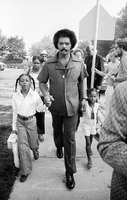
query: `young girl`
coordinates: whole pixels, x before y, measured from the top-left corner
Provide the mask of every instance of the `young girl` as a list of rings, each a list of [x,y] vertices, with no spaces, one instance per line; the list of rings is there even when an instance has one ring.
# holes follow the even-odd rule
[[[96,133],[96,126],[97,116],[97,112],[99,107],[99,103],[96,102],[98,97],[98,96],[97,92],[95,88],[92,88],[87,91],[87,95],[88,99],[86,100],[86,104],[84,109],[83,112],[82,125],[85,138],[86,144],[86,152],[88,160],[87,166],[89,170],[92,166],[92,164],[91,155],[93,154],[91,148],[92,141],[93,139],[93,135],[97,134]]]
[[[118,69],[120,62],[117,58],[117,54],[116,51],[111,51],[113,52],[109,53],[109,59],[110,61],[107,66],[105,72],[102,72],[100,71],[95,68],[95,72],[100,75],[103,76],[105,76],[105,78],[107,81],[107,87],[105,93],[105,114],[107,115],[109,108],[109,103],[114,90],[114,83],[110,78],[110,76],[114,76],[114,79],[118,71]]]
[[[43,102],[44,102],[44,98],[39,88],[39,80],[38,82],[37,77],[41,69],[41,65],[40,58],[39,56],[35,55],[32,60],[33,62],[33,66],[31,72],[28,73],[31,75],[35,82],[36,90],[39,94]],[[44,141],[44,136],[43,136],[45,133],[45,112],[36,112],[37,124],[38,138],[40,142]]]
[[[31,88],[32,81],[35,89],[35,83],[33,79],[30,75],[26,74],[21,74],[17,80],[16,79],[15,90],[17,91],[13,96],[12,100],[13,116],[12,131],[13,133],[17,133],[18,137],[18,141],[19,161],[21,173],[20,182],[24,182],[27,178],[32,169],[32,163],[30,149],[33,151],[34,158],[37,160],[39,157],[38,146],[39,148],[37,131],[36,120],[36,116],[35,118],[36,111],[40,112],[44,112],[46,109],[45,105],[43,105],[43,103],[38,93],[32,89]],[[21,89],[18,92],[17,89],[18,82]]]

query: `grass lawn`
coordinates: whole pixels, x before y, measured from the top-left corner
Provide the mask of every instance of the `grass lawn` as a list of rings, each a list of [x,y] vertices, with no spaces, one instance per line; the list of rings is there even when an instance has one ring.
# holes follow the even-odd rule
[[[15,168],[13,160],[13,155],[12,150],[8,149],[7,146],[7,140],[11,132],[11,127],[12,113],[10,112],[11,108],[10,106],[1,106],[0,104],[0,112],[1,110],[0,117],[0,200],[8,200],[10,196],[11,190],[12,192],[13,187],[17,174],[16,168]]]

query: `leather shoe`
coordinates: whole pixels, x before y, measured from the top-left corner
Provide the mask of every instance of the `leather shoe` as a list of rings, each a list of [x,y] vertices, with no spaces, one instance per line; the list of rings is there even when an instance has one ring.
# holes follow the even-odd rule
[[[69,189],[73,189],[75,186],[75,181],[73,175],[73,174],[66,172],[66,185]]]
[[[38,134],[38,138],[40,142],[44,141],[44,137],[43,134]]]
[[[87,164],[87,168],[89,169],[92,168],[92,160],[89,160]]]
[[[29,174],[25,175],[22,175],[20,178],[20,182],[25,182]]]
[[[57,149],[56,153],[57,157],[61,159],[62,157],[63,159],[63,150],[61,149]]]
[[[34,158],[35,160],[39,159],[39,152],[34,150],[33,151]]]

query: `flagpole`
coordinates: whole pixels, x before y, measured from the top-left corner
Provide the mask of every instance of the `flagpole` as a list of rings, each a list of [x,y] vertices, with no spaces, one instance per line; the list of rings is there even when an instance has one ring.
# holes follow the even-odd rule
[[[97,4],[96,8],[97,6],[96,17],[96,24],[95,29],[94,44],[94,51],[92,63],[92,70],[91,68],[92,72],[91,83],[91,88],[95,87],[94,86],[94,77],[95,71],[94,70],[95,66],[96,56],[97,42],[98,31],[99,17],[100,3],[99,1],[101,0],[97,0]]]

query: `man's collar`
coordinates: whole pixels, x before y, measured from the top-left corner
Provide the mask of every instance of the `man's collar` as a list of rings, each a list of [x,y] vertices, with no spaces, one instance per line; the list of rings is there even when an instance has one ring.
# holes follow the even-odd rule
[[[46,63],[53,63],[58,62],[58,51],[52,58],[46,61]],[[78,61],[82,62],[72,53],[70,53],[70,60],[74,61],[75,62],[80,62]]]

